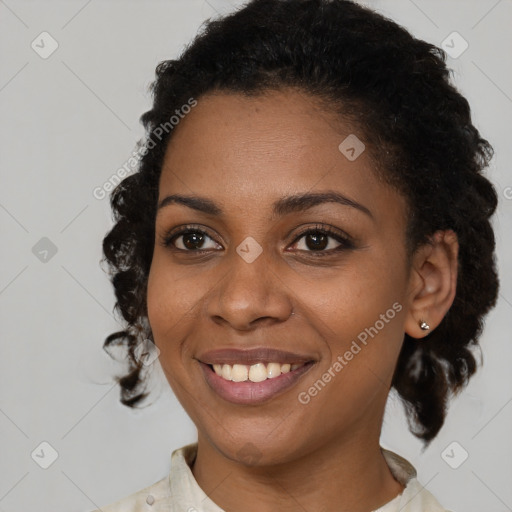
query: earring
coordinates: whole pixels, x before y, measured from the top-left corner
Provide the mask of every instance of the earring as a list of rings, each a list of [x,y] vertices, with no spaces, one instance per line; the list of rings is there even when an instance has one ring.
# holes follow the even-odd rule
[[[425,322],[426,321],[420,320],[419,324],[420,328],[421,329],[425,331],[430,330],[430,326]]]

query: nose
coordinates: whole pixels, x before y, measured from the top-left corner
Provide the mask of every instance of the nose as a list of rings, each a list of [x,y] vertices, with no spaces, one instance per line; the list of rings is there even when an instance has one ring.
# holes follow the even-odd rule
[[[208,315],[214,322],[220,325],[228,325],[235,330],[251,330],[264,324],[280,323],[289,318],[293,310],[293,306],[288,289],[267,257],[262,253],[256,260],[249,263],[233,251],[221,272],[224,274],[211,296],[207,306]]]

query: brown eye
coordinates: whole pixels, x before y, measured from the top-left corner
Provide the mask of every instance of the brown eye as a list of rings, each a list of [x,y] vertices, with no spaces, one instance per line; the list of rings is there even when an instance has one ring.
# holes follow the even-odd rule
[[[328,228],[317,228],[307,230],[297,237],[294,243],[299,251],[321,254],[329,254],[346,249],[354,248],[353,242],[347,237],[335,232]]]
[[[220,247],[208,234],[201,230],[197,229],[186,229],[164,237],[163,245],[167,247],[172,246],[171,248],[187,252],[202,251],[213,249],[217,249]]]
[[[191,232],[180,236],[182,239],[182,245],[187,249],[192,250],[196,249],[200,249],[204,243],[205,239],[205,235],[195,232]]]
[[[304,237],[305,239],[305,243],[308,248],[312,250],[321,250],[325,249],[328,245],[329,237],[324,234],[314,233],[310,233]]]

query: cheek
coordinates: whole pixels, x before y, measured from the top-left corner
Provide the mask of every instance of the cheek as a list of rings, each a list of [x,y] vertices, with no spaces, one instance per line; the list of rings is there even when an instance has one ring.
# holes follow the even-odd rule
[[[180,280],[177,276],[170,272],[161,257],[155,256],[152,263],[148,279],[147,296],[147,302],[148,318],[155,343],[160,351],[160,361],[163,369],[169,381],[169,377],[176,374],[179,369],[181,356],[179,354],[181,344],[180,340],[184,338],[185,326],[188,310],[192,315],[195,310],[185,291],[185,280]]]
[[[196,384],[190,375],[184,363],[186,359],[190,359],[188,343],[183,343],[198,313],[198,308],[201,296],[205,293],[199,284],[189,277],[184,278],[179,273],[179,269],[170,270],[170,266],[164,255],[160,255],[156,249],[148,278],[147,295],[147,302],[148,318],[156,345],[160,351],[160,363],[165,376],[178,399],[185,407],[190,415],[194,418],[194,412],[188,407],[190,398],[188,393],[183,389],[192,389]]]
[[[308,286],[308,294],[303,294],[302,299],[310,318],[316,322],[315,328],[325,343],[325,349],[329,354],[323,363],[322,372],[330,371],[337,376],[331,379],[344,386],[357,387],[359,395],[370,391],[371,383],[377,381],[387,382],[390,378],[400,350],[403,336],[404,307],[402,303],[403,290],[405,282],[399,265],[389,261],[384,256],[362,258],[345,272],[341,271],[332,279],[326,282],[320,287]],[[332,368],[337,360],[339,365]]]
[[[207,293],[208,285],[205,281],[204,276],[194,275],[189,272],[185,273],[177,266],[171,267],[166,257],[159,250],[155,250],[155,254],[151,266],[148,280],[147,297],[148,316],[156,341],[162,343],[171,337],[176,338],[199,313],[199,309],[202,297]]]
[[[392,263],[383,270],[384,263],[382,258],[368,256],[364,258],[355,258],[349,267],[334,272],[326,279],[317,280],[313,279],[304,280],[299,287],[294,287],[296,293],[299,297],[305,313],[318,320],[320,326],[324,325],[328,333],[339,335],[340,339],[355,336],[361,331],[375,323],[395,302],[400,300],[402,276],[397,275]]]

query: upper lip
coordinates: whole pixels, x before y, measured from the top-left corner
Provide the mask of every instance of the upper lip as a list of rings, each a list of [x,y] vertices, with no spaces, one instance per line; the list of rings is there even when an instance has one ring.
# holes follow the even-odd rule
[[[311,356],[278,350],[270,348],[261,347],[252,349],[236,349],[230,348],[213,350],[203,353],[196,358],[206,364],[243,364],[250,365],[260,363],[268,363],[273,362],[295,364],[313,361]]]

